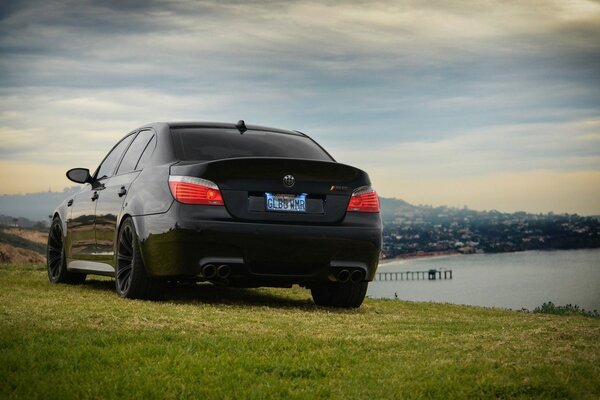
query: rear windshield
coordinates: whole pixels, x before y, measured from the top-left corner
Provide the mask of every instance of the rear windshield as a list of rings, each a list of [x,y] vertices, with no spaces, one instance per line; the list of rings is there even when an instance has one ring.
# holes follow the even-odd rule
[[[230,158],[247,157],[272,157],[295,158],[328,161],[333,161],[328,154],[309,138],[300,135],[254,130],[248,130],[242,134],[236,129],[208,128],[183,128],[171,130],[177,157],[183,161],[206,161]]]

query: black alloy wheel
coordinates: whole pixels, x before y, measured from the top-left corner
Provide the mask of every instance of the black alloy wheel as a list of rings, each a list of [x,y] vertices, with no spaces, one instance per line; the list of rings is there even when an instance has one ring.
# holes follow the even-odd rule
[[[123,298],[138,299],[153,299],[158,297],[160,293],[160,286],[158,280],[152,278],[146,273],[140,253],[138,241],[133,222],[130,218],[126,218],[121,225],[118,237],[115,268],[115,281],[117,294]]]
[[[52,283],[65,283],[78,284],[84,282],[86,275],[81,273],[70,272],[67,270],[64,243],[64,238],[61,218],[55,217],[52,222],[48,236],[47,249],[47,269],[49,281]]]

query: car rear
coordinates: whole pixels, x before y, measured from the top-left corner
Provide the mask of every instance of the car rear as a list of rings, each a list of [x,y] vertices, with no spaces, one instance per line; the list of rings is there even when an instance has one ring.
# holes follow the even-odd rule
[[[366,282],[372,280],[377,267],[381,244],[381,224],[378,199],[365,172],[354,167],[338,163],[312,139],[301,133],[256,127],[210,127],[173,125],[170,131],[177,162],[170,166],[168,185],[175,201],[166,215],[147,219],[152,226],[170,220],[176,221],[168,230],[156,229],[143,244],[146,266],[154,275],[173,276],[195,276],[218,283],[242,286],[288,286],[295,283],[308,286],[324,282]]]

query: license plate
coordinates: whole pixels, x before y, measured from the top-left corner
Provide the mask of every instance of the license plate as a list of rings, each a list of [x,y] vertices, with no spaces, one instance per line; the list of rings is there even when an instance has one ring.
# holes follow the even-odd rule
[[[266,201],[266,207],[267,211],[271,211],[292,212],[302,213],[306,212],[306,200],[307,194],[281,194],[265,193]]]

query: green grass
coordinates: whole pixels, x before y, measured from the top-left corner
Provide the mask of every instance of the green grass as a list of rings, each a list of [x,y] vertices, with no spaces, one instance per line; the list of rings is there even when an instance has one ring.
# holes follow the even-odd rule
[[[314,306],[306,289],[274,289],[234,290],[205,285],[189,286],[170,291],[162,302],[128,301],[117,298],[111,280],[92,278],[83,286],[50,285],[42,266],[0,266],[0,398],[52,399],[119,398],[157,399],[290,398],[376,399],[381,398],[600,398],[600,320],[593,318],[526,313],[462,306],[369,299],[359,310],[333,310]]]

